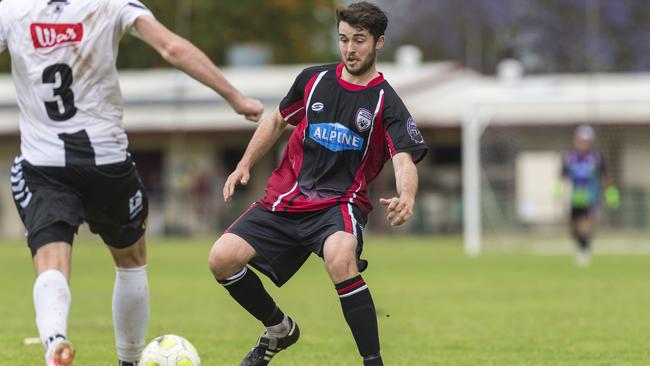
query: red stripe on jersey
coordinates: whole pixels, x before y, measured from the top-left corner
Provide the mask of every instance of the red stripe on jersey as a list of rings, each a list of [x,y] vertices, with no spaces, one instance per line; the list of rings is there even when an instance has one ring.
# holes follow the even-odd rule
[[[336,290],[338,291],[336,292],[340,295],[351,291],[364,285],[365,285],[365,281],[362,279],[344,288]]]
[[[304,105],[308,107],[307,105],[309,96],[310,96],[313,87],[320,73],[315,73],[311,78],[307,84],[305,88],[304,97]],[[305,112],[305,120],[307,115]]]
[[[302,141],[304,136],[307,125],[306,120],[303,118],[299,125],[295,128],[288,142],[281,160],[279,167],[274,170],[268,182],[265,196],[260,202],[264,207],[271,211],[283,211],[287,206],[289,202],[293,199],[293,195],[290,194],[298,179],[303,159]],[[286,193],[286,195],[275,205],[279,198]],[[300,192],[300,188],[296,186],[297,192]]]
[[[379,108],[375,117],[374,115],[372,131],[367,144],[367,151],[363,161],[355,177],[352,185],[347,193],[350,198],[349,202],[353,204],[357,192],[363,192],[363,198],[367,199],[365,195],[366,187],[369,181],[365,169],[367,163],[371,155],[374,155],[372,150],[376,147],[374,141],[378,141],[375,136],[379,135],[383,127],[382,119],[383,115],[384,99],[386,98],[382,94],[379,103]],[[366,204],[373,206],[368,202],[363,202]],[[372,176],[370,181],[375,178]]]
[[[306,110],[300,113],[302,116],[301,120],[297,127],[297,132],[294,131],[295,136],[292,136],[286,149],[286,156],[283,156],[283,160],[287,157],[291,163],[290,169],[294,172],[295,178],[291,186],[287,187],[284,193],[286,192],[298,181],[303,160],[304,152],[302,145],[308,124],[306,116],[307,115]],[[310,93],[320,73],[316,73],[311,78],[305,87],[303,100],[302,102],[303,106],[307,104]],[[282,211],[289,205],[290,199],[284,197],[275,208],[276,211]],[[282,193],[276,193],[275,199],[279,198]],[[296,188],[300,191],[300,186]],[[300,198],[293,200],[294,202]],[[293,146],[289,146],[290,143]]]
[[[397,150],[391,137],[387,130],[385,134],[391,158],[395,155],[397,154]]]
[[[352,221],[349,213],[347,204],[343,204],[341,205],[340,205],[344,223],[344,231],[348,233],[353,233]]]
[[[304,111],[298,111],[302,108],[304,108],[304,99],[298,101],[286,108],[280,111],[281,116],[289,123],[294,125],[298,123],[304,116]],[[294,122],[296,123],[291,123]]]

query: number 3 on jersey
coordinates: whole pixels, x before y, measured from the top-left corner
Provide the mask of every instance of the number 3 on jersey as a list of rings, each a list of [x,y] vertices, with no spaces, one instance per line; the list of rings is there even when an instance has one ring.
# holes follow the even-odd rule
[[[60,97],[62,102],[63,110],[61,110],[58,101],[53,101],[45,102],[46,111],[51,120],[58,121],[65,121],[70,119],[75,116],[77,109],[74,103],[74,93],[70,88],[73,81],[72,70],[67,64],[55,64],[48,67],[43,71],[42,80],[44,84],[54,84],[53,94]],[[60,85],[57,88],[57,75],[59,80]]]

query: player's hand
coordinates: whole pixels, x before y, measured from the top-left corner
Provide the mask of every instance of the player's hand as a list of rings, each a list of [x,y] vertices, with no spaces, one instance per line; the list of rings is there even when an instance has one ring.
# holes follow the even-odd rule
[[[232,107],[235,111],[237,113],[244,116],[248,120],[254,122],[258,122],[263,114],[263,104],[259,100],[252,98],[241,96],[232,102]]]
[[[389,199],[380,198],[380,203],[387,207],[387,221],[393,226],[397,226],[401,225],[407,221],[413,216],[414,199],[409,199],[394,197]]]
[[[241,184],[242,186],[246,186],[250,178],[250,172],[248,169],[238,166],[234,172],[230,174],[226,181],[223,190],[224,202],[230,202],[234,194],[235,189],[238,184]]]
[[[615,210],[619,208],[620,206],[620,194],[618,189],[614,186],[610,186],[606,188],[605,193],[605,200],[607,205],[609,209]]]

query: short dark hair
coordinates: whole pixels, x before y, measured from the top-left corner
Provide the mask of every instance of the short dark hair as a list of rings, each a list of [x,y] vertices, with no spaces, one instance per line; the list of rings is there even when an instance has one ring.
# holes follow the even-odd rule
[[[373,35],[376,42],[380,36],[384,35],[388,23],[388,19],[385,13],[377,6],[371,3],[363,1],[344,6],[338,7],[336,11],[337,23],[337,28],[341,21],[345,22],[358,29],[368,30],[369,33]]]

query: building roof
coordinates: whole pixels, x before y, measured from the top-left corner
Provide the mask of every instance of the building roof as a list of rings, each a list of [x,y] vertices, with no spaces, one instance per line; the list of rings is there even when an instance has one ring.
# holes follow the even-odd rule
[[[178,70],[165,69],[163,70],[128,70],[120,72],[120,82],[125,103],[124,120],[127,131],[132,132],[213,131],[254,129],[256,125],[235,114],[221,97],[211,90]],[[238,67],[223,68],[223,72],[230,81],[245,94],[261,99],[264,103],[266,113],[276,107],[280,100],[290,88],[295,78],[306,65],[282,65],[251,68]],[[452,63],[442,62],[421,65],[418,69],[401,67],[393,64],[382,65],[381,70],[394,87],[398,88],[416,86],[424,80],[432,80],[446,74],[457,66]],[[18,132],[18,112],[13,84],[9,75],[0,75],[0,134],[14,134]]]
[[[634,74],[565,74],[529,76],[513,80],[502,80],[497,77],[463,73],[443,84],[427,89],[408,97],[408,106],[420,125],[457,126],[470,113],[478,112],[490,120],[490,124],[525,125],[574,124],[581,123],[608,124],[616,123],[635,124],[650,124],[650,73]]]
[[[505,80],[492,76],[484,76],[450,62],[423,63],[415,67],[381,63],[378,68],[398,92],[422,128],[459,126],[468,113],[478,110],[494,123],[521,125],[592,123],[650,123],[650,74],[578,74],[530,76]],[[120,80],[125,103],[124,122],[128,132],[216,131],[254,129],[255,125],[236,115],[216,93],[177,70],[129,70],[120,72]],[[251,68],[223,68],[224,73],[243,93],[262,99],[267,112],[274,108],[290,87],[295,77],[307,65],[282,65]],[[9,75],[0,75],[0,135],[18,134],[18,113],[13,84]]]

